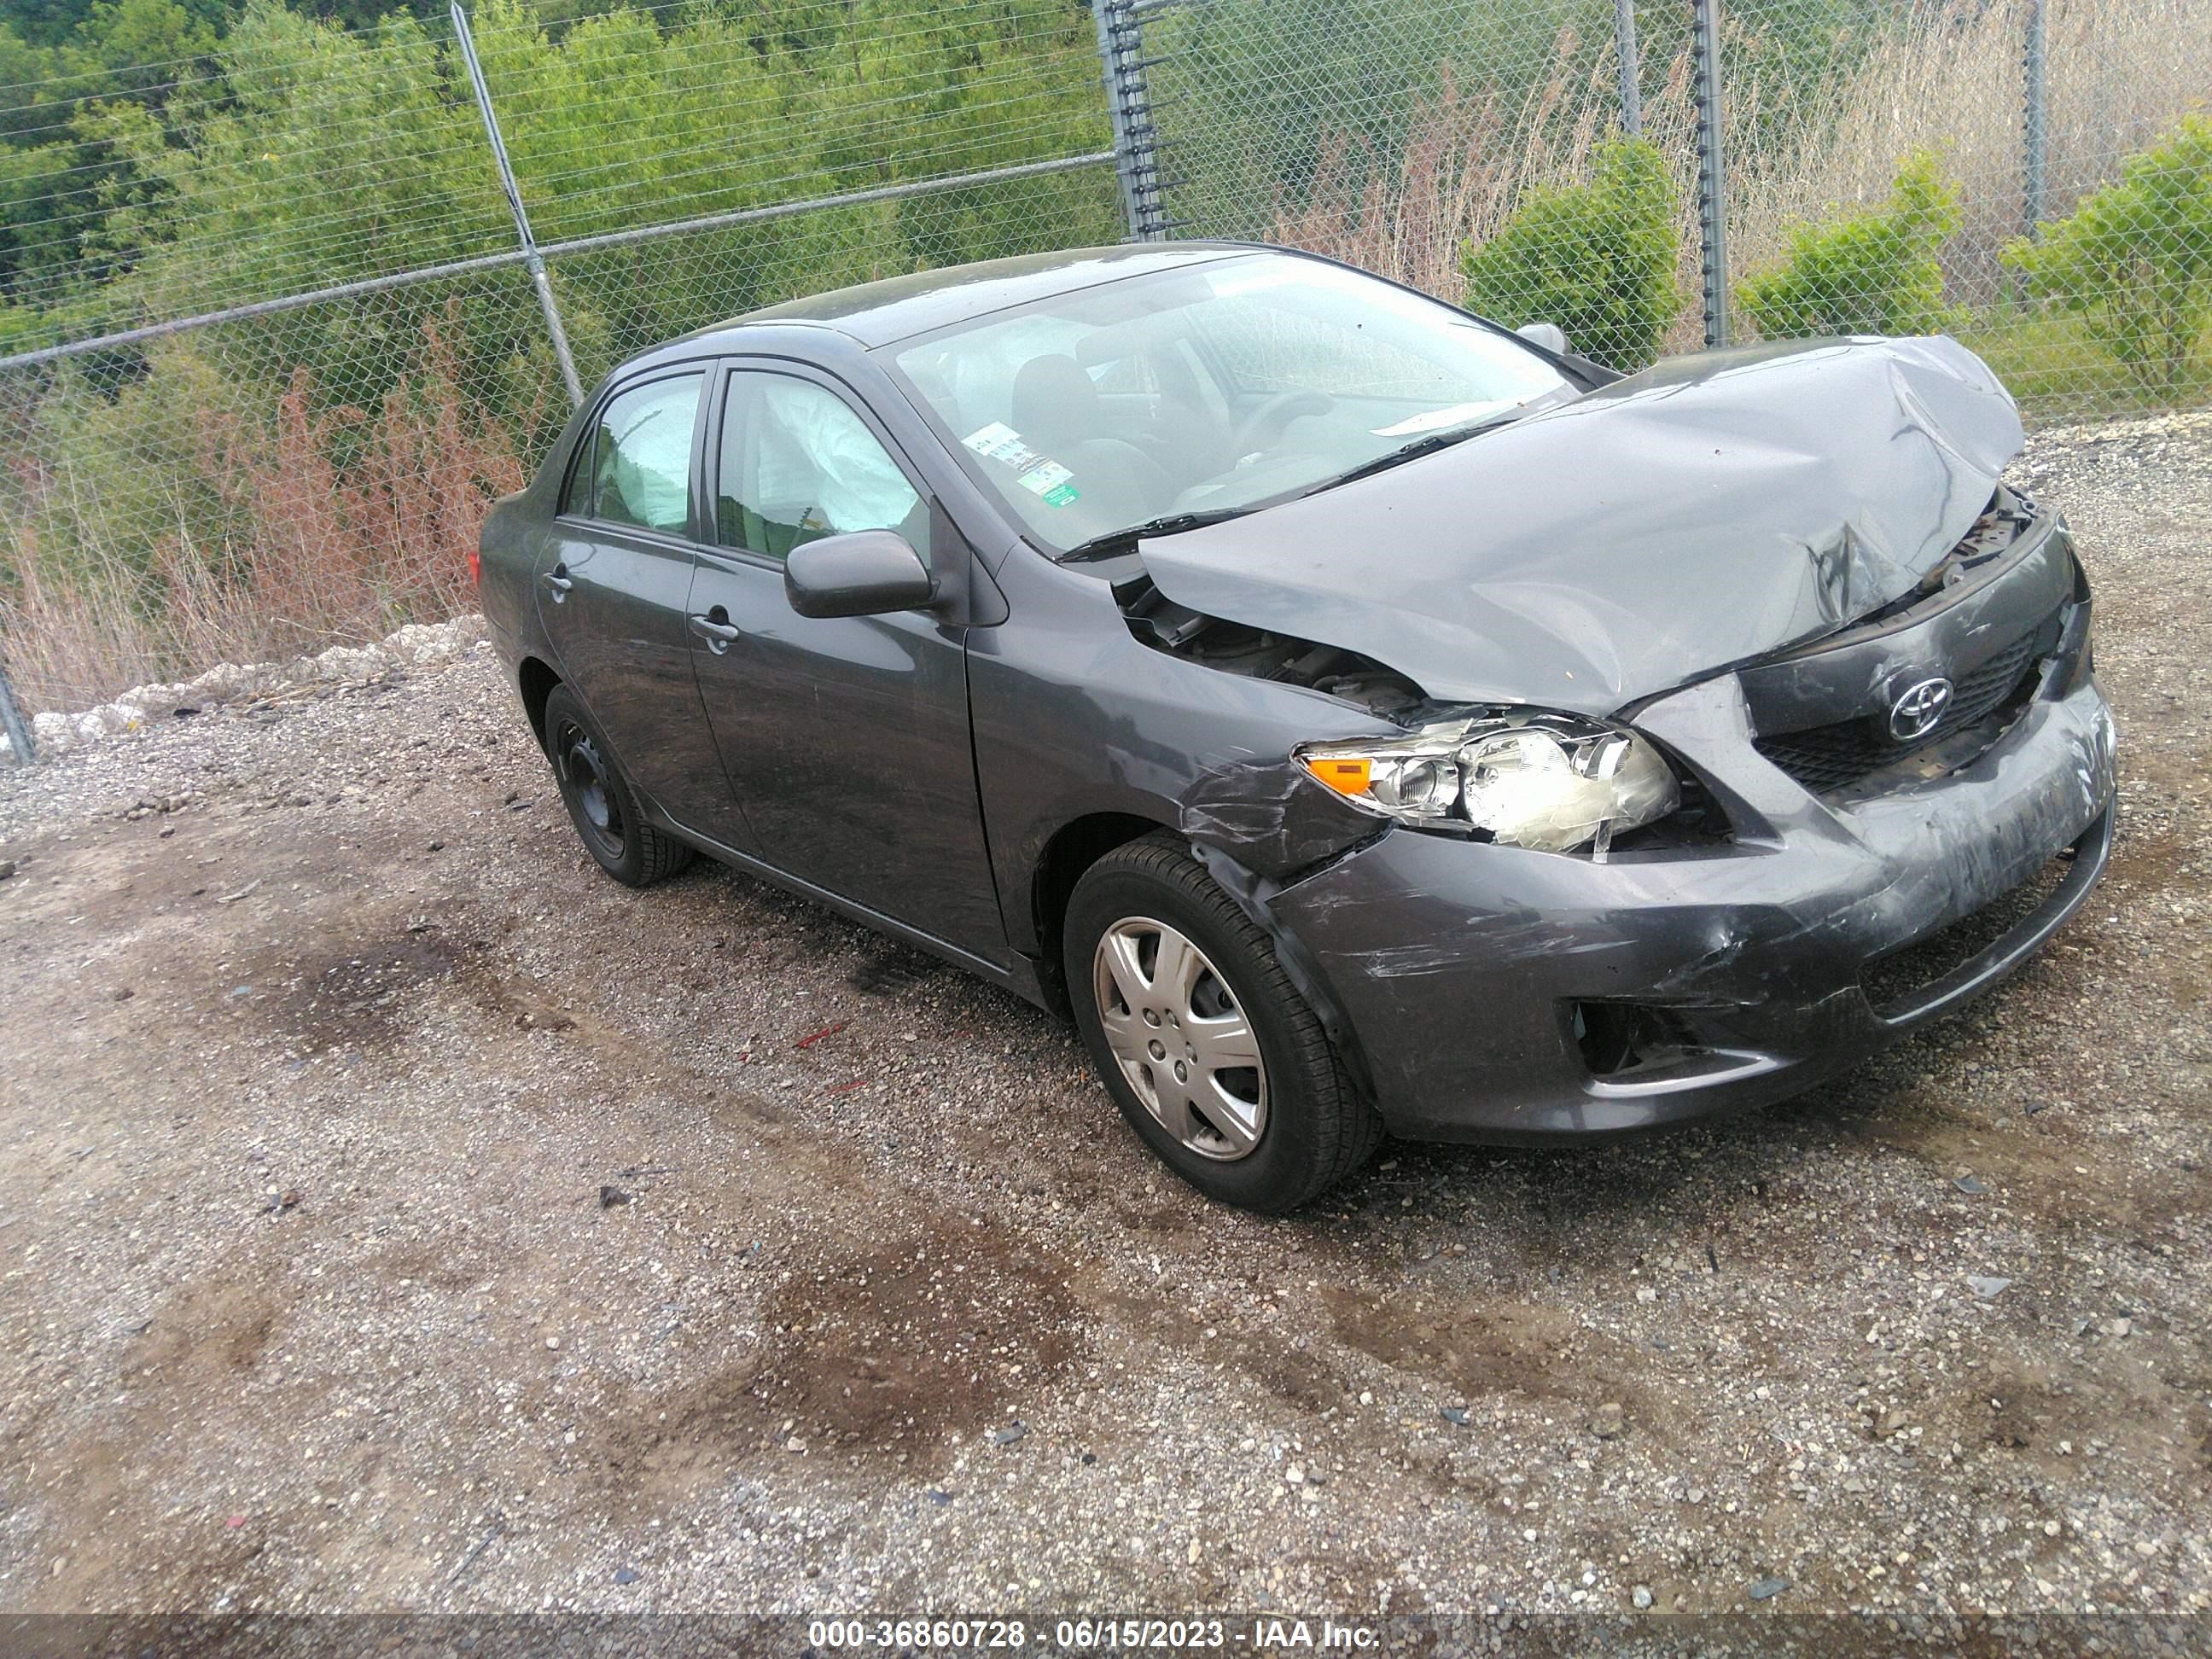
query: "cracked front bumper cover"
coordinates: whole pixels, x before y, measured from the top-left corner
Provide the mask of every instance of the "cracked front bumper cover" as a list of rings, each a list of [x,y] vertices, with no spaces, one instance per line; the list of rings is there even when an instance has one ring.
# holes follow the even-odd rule
[[[2109,853],[2115,780],[2113,725],[2094,682],[2053,665],[2053,678],[1996,744],[1957,773],[1844,807],[1811,796],[1756,754],[1740,683],[1726,676],[1650,704],[1637,724],[1698,763],[1729,805],[1738,837],[1722,847],[1619,854],[1607,863],[1397,830],[1269,896],[1271,920],[1297,944],[1356,1041],[1378,1107],[1394,1133],[1419,1139],[1516,1141],[1626,1131],[1773,1102],[1807,1088],[1966,1001],[2019,966],[2086,897]],[[2057,887],[1972,958],[1878,1011],[1861,983],[1869,964],[1985,910],[2070,848],[2075,862]],[[1689,1042],[1658,1063],[1611,1075],[1595,1073],[1575,1033],[1576,1008],[1593,1003],[1652,1008]]]

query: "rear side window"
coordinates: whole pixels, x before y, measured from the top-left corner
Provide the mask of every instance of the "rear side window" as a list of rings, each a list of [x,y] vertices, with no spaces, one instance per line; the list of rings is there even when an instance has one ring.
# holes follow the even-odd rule
[[[592,440],[588,504],[583,500],[587,481],[581,475],[575,480],[570,506],[603,521],[674,533],[687,531],[693,432],[703,374],[693,374],[650,382],[617,394],[604,408]]]

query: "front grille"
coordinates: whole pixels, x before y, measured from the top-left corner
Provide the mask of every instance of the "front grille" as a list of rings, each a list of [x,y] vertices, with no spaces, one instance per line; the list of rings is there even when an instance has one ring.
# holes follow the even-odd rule
[[[1844,788],[1883,769],[1978,724],[2026,692],[2036,665],[2037,646],[2043,629],[2024,636],[1955,683],[1951,705],[1934,728],[1915,744],[1903,747],[1886,738],[1883,714],[1875,714],[1802,731],[1758,738],[1754,745],[1764,757],[1809,791],[1824,793]],[[1964,764],[1970,757],[1961,757],[1954,764]]]

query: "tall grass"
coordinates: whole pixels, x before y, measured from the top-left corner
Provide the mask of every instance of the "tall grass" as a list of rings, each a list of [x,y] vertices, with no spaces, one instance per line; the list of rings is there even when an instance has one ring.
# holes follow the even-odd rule
[[[1458,304],[1465,291],[1461,251],[1496,234],[1533,187],[1582,179],[1594,142],[1614,130],[1619,115],[1617,65],[1610,46],[1581,66],[1574,32],[1563,29],[1554,43],[1549,71],[1516,94],[1493,84],[1472,91],[1449,64],[1441,70],[1437,93],[1417,99],[1403,150],[1395,158],[1376,156],[1343,132],[1324,133],[1312,179],[1298,200],[1278,188],[1267,240],[1343,258]],[[1644,99],[1644,136],[1665,154],[1682,190],[1683,289],[1696,289],[1695,133],[1690,62],[1684,52],[1669,60],[1657,90]],[[1697,343],[1694,319],[1678,319],[1668,346],[1686,349]]]
[[[1780,257],[1790,223],[1878,204],[1888,192],[1901,156],[1930,148],[1959,188],[1966,221],[1943,252],[1951,301],[1983,308],[2007,297],[1996,257],[2006,241],[2025,231],[2024,52],[2028,0],[1912,0],[1891,23],[1865,39],[1843,38],[1826,61],[1782,61],[1763,34],[1756,15],[1732,14],[1726,54],[1731,136],[1757,133],[1759,143],[1735,142],[1730,156],[1730,255],[1739,271],[1759,269]],[[2121,161],[2212,96],[2212,8],[2197,0],[2047,0],[2047,218],[2064,217],[2081,197],[2117,176]]]
[[[2036,387],[2043,412],[2091,413],[2130,403],[2124,374],[2069,330],[2017,314],[1997,258],[2005,242],[2026,229],[2022,55],[2029,0],[1909,0],[1874,27],[1838,30],[1818,52],[1777,28],[1790,9],[1779,1],[1729,8],[1723,45],[1728,125],[1728,227],[1734,276],[1770,266],[1783,256],[1791,225],[1866,209],[1886,198],[1904,155],[1931,148],[1960,189],[1965,223],[1942,252],[1947,293]],[[1295,199],[1279,188],[1266,232],[1274,240],[1347,258],[1457,303],[1464,291],[1457,252],[1462,242],[1486,240],[1534,185],[1583,181],[1590,140],[1618,119],[1617,63],[1609,49],[1580,59],[1572,33],[1561,33],[1549,72],[1517,93],[1446,71],[1439,93],[1419,101],[1401,154],[1375,158],[1340,132],[1325,137],[1314,182]],[[2212,7],[2199,0],[2048,0],[2047,217],[2062,217],[2186,111],[2212,99]],[[1677,48],[1644,104],[1644,136],[1663,152],[1680,188],[1684,291],[1698,292],[1695,111],[1687,51]],[[1669,349],[1692,349],[1701,339],[1695,307],[1687,308],[1668,337]],[[1647,16],[1645,85],[1670,37]]]
[[[212,400],[193,412],[191,456],[174,468],[145,457],[155,490],[112,513],[67,458],[14,482],[22,489],[4,525],[13,590],[0,604],[0,647],[19,694],[33,709],[82,708],[135,684],[180,678],[219,661],[275,661],[379,636],[410,622],[444,619],[471,602],[466,560],[491,501],[524,483],[524,467],[509,432],[463,394],[451,331],[460,325],[458,306],[423,323],[415,371],[374,409],[319,404],[312,372],[296,368],[259,414]]]

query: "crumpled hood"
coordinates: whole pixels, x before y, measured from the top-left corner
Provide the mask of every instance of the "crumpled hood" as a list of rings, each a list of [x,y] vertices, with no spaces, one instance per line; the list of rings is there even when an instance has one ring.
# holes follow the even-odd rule
[[[1378,475],[1245,517],[1140,544],[1146,568],[1167,599],[1203,613],[1358,652],[1407,676],[1439,701],[1531,702],[1595,715],[1830,631],[1904,595],[1958,543],[1987,505],[2001,470],[2023,441],[2015,405],[1983,362],[1955,341],[1941,337],[1761,345],[1673,360],[1555,409]]]

